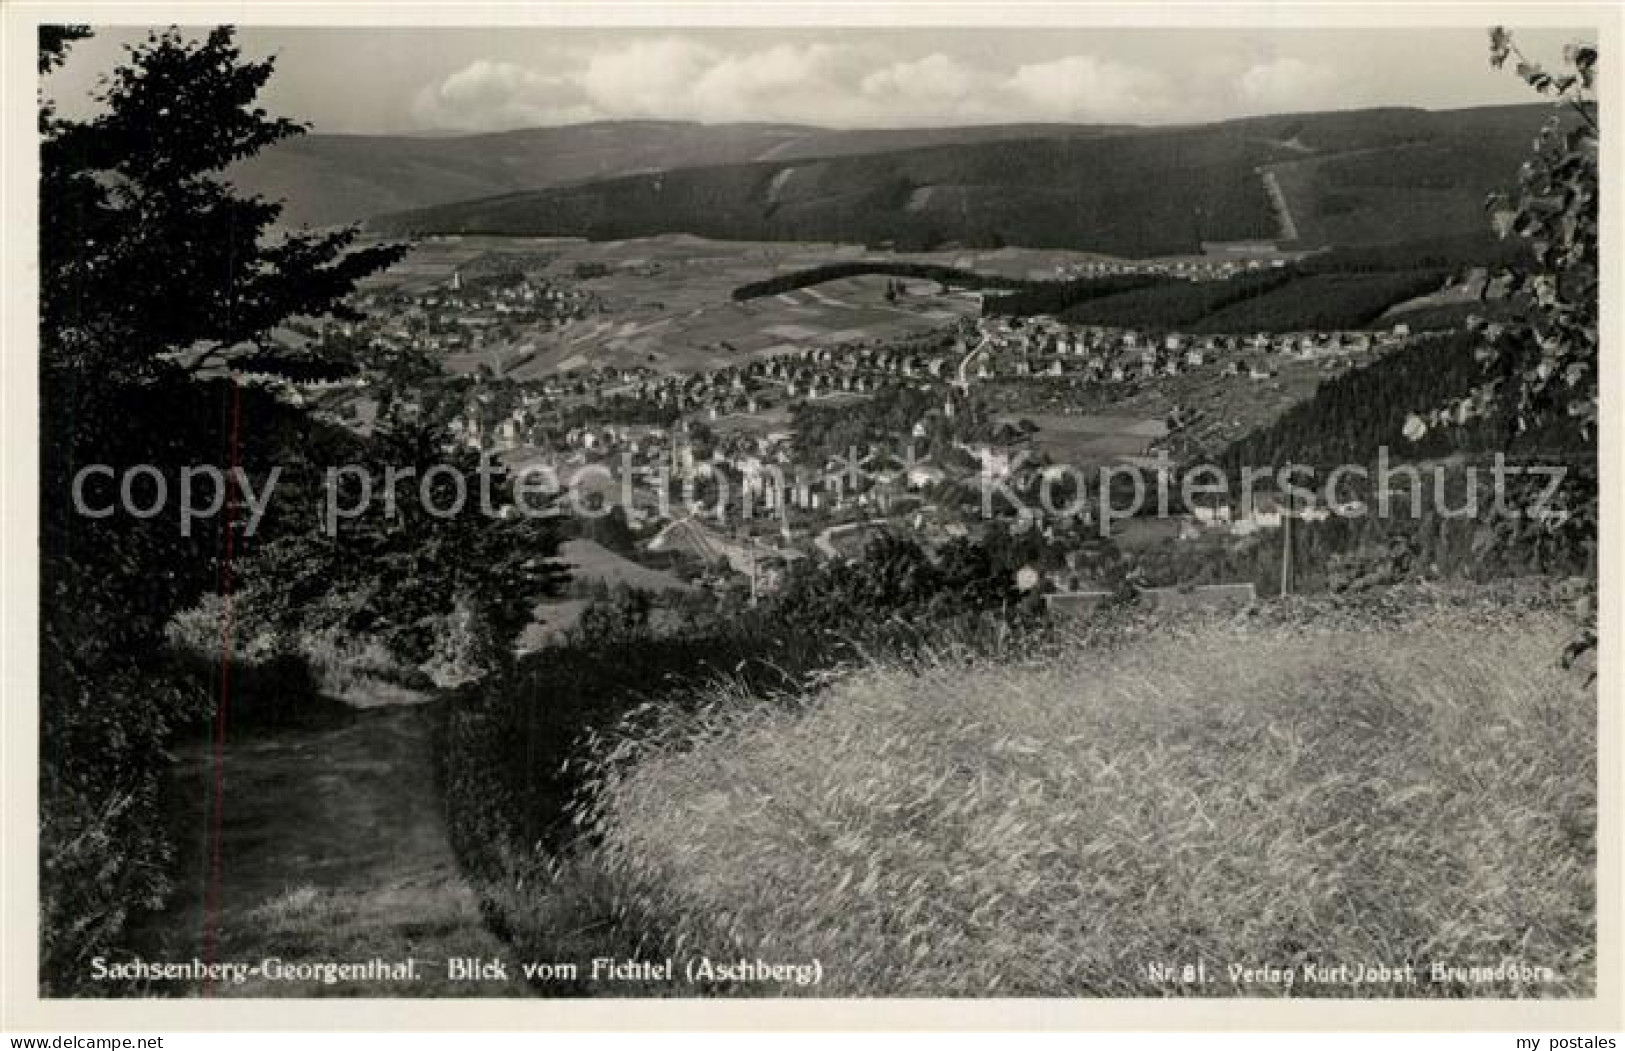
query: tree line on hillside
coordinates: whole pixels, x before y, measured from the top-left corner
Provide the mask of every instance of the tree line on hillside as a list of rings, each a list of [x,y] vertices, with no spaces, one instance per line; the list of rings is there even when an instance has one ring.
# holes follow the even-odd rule
[[[1485,454],[1501,449],[1516,455],[1571,457],[1595,450],[1574,425],[1558,420],[1519,432],[1504,412],[1476,418],[1459,427],[1434,429],[1414,442],[1406,440],[1405,425],[1417,404],[1443,404],[1468,394],[1481,375],[1477,338],[1468,332],[1456,332],[1421,340],[1321,383],[1310,397],[1293,405],[1269,424],[1233,442],[1214,459],[1233,478],[1246,466],[1280,466],[1290,462],[1328,469],[1340,464],[1372,464],[1386,445],[1393,461],[1444,457],[1454,453]]]
[[[1076,324],[1147,328],[1176,327],[1200,334],[1358,329],[1371,325],[1393,305],[1432,292],[1470,267],[1513,267],[1529,257],[1527,245],[1482,233],[1382,244],[1341,246],[1307,255],[1283,267],[1242,273],[1224,280],[1196,282],[1160,275],[1132,274],[1079,280],[1030,282],[1018,290],[986,298],[983,311],[986,316],[1054,316]],[[1466,314],[1438,315],[1440,327],[1459,327]],[[1495,309],[1492,300],[1479,313]]]
[[[1519,242],[1498,239],[1488,230],[1460,235],[1364,245],[1341,245],[1306,256],[1296,261],[1295,268],[1303,274],[1354,274],[1409,270],[1460,270],[1472,267],[1514,265],[1529,258],[1527,246]]]
[[[1061,319],[1073,323],[1141,328],[1146,327],[1195,328],[1208,316],[1241,301],[1264,295],[1288,284],[1297,275],[1283,268],[1238,275],[1225,280],[1196,282],[1179,280],[1102,297],[1091,297],[1082,302],[1069,305],[1060,315]]]
[[[1170,287],[1182,283],[1162,275],[1146,274],[1123,274],[1070,280],[1028,282],[1016,290],[984,298],[983,315],[997,317],[1027,317],[1037,315],[1060,315],[1079,304],[1144,289]]]
[[[1441,290],[1452,276],[1449,271],[1421,269],[1363,274],[1307,274],[1263,294],[1242,299],[1211,313],[1191,327],[1199,333],[1325,331],[1343,331],[1387,326],[1378,322],[1393,305]]]
[[[1289,266],[1242,274],[1223,280],[1198,282],[1136,275],[1072,282],[1052,282],[984,300],[984,314],[991,316],[1051,315],[1074,324],[1150,329],[1175,328],[1198,334],[1221,334],[1361,329],[1370,325],[1395,304],[1439,289],[1454,271],[1416,266],[1391,269],[1356,261],[1357,269],[1343,271],[1333,263],[1306,260]]]

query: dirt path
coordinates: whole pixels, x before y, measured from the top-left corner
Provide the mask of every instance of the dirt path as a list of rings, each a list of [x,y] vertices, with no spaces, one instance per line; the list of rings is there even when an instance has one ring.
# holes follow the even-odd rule
[[[1293,243],[1299,239],[1299,232],[1291,210],[1290,204],[1275,172],[1266,168],[1260,170],[1265,190],[1275,212],[1278,225],[1277,241],[1283,243]]]
[[[269,958],[296,964],[415,962],[416,980],[366,978],[328,983],[315,976],[276,980],[260,972],[240,984],[215,984],[216,996],[435,996],[514,995],[518,984],[448,982],[445,962],[452,957],[497,957],[503,947],[482,924],[476,895],[462,876],[449,846],[430,752],[435,705],[384,703],[374,707],[340,710],[331,727],[247,732],[228,740],[224,754],[223,813],[218,867],[210,863],[207,846],[216,772],[213,745],[199,742],[181,749],[175,772],[178,808],[175,827],[180,878],[172,906],[149,925],[148,958],[173,961],[197,958],[259,966]],[[154,992],[199,994],[203,987],[168,985]],[[205,929],[213,925],[217,941],[211,955]]]

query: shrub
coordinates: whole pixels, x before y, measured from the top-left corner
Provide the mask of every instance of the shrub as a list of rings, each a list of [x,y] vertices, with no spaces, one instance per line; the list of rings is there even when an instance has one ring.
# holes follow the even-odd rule
[[[51,748],[41,749],[39,829],[40,879],[40,993],[49,996],[115,993],[111,986],[87,981],[90,957],[118,944],[131,916],[162,905],[171,887],[167,866],[172,855],[160,815],[161,779],[165,759],[163,748],[176,727],[203,718],[208,695],[178,676],[158,676],[145,666],[99,661],[92,675],[80,673],[78,665],[59,659],[46,664],[62,672],[41,683],[41,716]]]

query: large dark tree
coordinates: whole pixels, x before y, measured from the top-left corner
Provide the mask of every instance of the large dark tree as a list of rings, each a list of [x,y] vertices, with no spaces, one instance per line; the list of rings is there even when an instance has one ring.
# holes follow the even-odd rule
[[[149,34],[102,84],[93,118],[65,120],[43,96],[40,104],[41,659],[42,981],[47,990],[70,990],[83,981],[86,957],[115,945],[130,912],[159,903],[164,893],[166,848],[155,811],[165,743],[176,724],[199,715],[208,701],[164,673],[162,627],[178,608],[223,583],[248,540],[238,527],[181,531],[173,516],[89,518],[74,511],[71,485],[81,466],[150,464],[174,482],[180,465],[206,464],[259,470],[301,444],[302,417],[263,388],[238,388],[221,365],[247,356],[256,370],[302,375],[333,364],[272,353],[259,345],[274,326],[290,318],[342,314],[355,281],[400,257],[397,246],[360,246],[355,230],[274,235],[278,204],[239,194],[221,175],[230,163],[303,129],[255,104],[273,64],[245,60],[227,28],[193,41],[175,30]],[[88,32],[79,27],[43,27],[39,39],[39,71],[47,75]]]
[[[356,229],[268,236],[282,209],[277,202],[240,194],[221,176],[228,165],[305,129],[289,119],[270,117],[255,101],[272,72],[272,61],[245,62],[229,28],[218,28],[196,42],[173,30],[152,33],[105,82],[98,96],[100,115],[80,122],[48,116],[42,144],[42,346],[49,363],[96,370],[102,380],[147,379],[179,365],[165,358],[183,350],[212,357],[256,340],[290,317],[348,313],[342,302],[357,280],[399,258],[399,246],[357,247]],[[42,40],[42,66],[61,54],[61,35]]]

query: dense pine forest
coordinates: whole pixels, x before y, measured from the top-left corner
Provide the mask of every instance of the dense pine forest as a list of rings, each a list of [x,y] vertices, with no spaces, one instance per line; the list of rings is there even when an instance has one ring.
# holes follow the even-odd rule
[[[1425,459],[1459,453],[1487,453],[1499,449],[1525,456],[1552,455],[1564,457],[1595,450],[1574,427],[1560,421],[1519,432],[1515,420],[1502,413],[1472,419],[1454,428],[1435,428],[1413,443],[1402,434],[1408,417],[1416,406],[1442,404],[1464,397],[1481,378],[1482,368],[1476,356],[1477,337],[1460,331],[1421,341],[1321,384],[1312,397],[1291,407],[1279,419],[1231,444],[1216,459],[1221,466],[1234,472],[1245,464],[1279,466],[1289,462],[1324,468],[1347,463],[1374,463],[1382,446],[1390,447],[1393,460]]]

